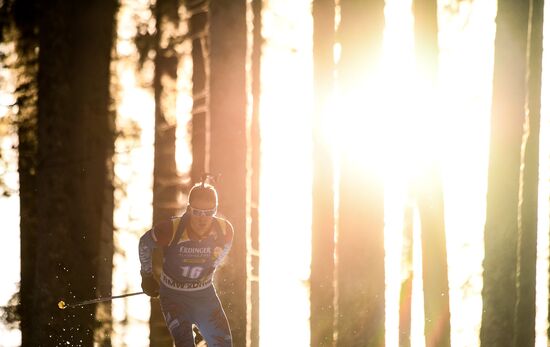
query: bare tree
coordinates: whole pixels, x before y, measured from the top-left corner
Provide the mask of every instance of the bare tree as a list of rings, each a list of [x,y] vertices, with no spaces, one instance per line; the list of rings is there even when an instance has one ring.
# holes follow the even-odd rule
[[[247,203],[247,140],[248,132],[246,118],[246,50],[247,46],[246,21],[246,0],[220,0],[209,2],[209,73],[208,77],[210,124],[210,153],[209,169],[211,173],[221,174],[221,180],[217,185],[220,196],[220,213],[225,216],[232,222],[235,232],[232,248],[225,265],[217,276],[217,287],[229,321],[235,346],[246,346],[248,339],[250,319],[247,310],[250,298],[247,288],[247,255],[248,217],[249,207]]]
[[[515,342],[515,347],[531,347],[535,345],[536,281],[537,240],[539,161],[539,145],[542,73],[542,59],[544,0],[531,0],[530,4],[528,37],[527,96],[527,118],[525,122],[522,152],[522,166],[520,182],[520,212],[518,256],[518,297],[516,309]]]
[[[411,347],[411,342],[412,295],[413,280],[414,278],[413,263],[413,241],[414,219],[414,210],[415,208],[413,198],[409,197],[404,208],[403,225],[403,241],[401,261],[401,265],[404,276],[401,280],[399,307],[399,347]]]
[[[496,28],[490,149],[488,176],[487,206],[485,232],[485,251],[482,294],[483,308],[480,338],[482,347],[505,347],[514,345],[514,322],[517,294],[517,281],[518,213],[522,139],[525,117],[527,49],[529,3],[506,0],[499,0],[496,21]]]
[[[181,191],[176,162],[176,131],[177,125],[176,108],[177,86],[177,73],[179,61],[179,55],[176,49],[176,40],[178,35],[179,19],[179,0],[157,0],[154,6],[155,21],[156,25],[155,42],[154,76],[153,85],[155,100],[155,136],[154,159],[153,188],[153,225],[176,215],[181,209],[178,199]],[[173,346],[172,338],[166,326],[160,306],[159,301],[151,299],[150,338],[151,346],[166,347]],[[160,273],[162,265],[162,253],[161,249],[156,249],[154,255],[155,273]]]
[[[251,0],[252,18],[252,26],[251,80],[252,110],[250,128],[250,145],[249,143],[251,176],[250,189],[250,248],[248,254],[250,258],[251,274],[251,278],[248,279],[250,294],[251,315],[250,320],[250,347],[259,347],[259,340],[260,314],[259,281],[260,275],[259,271],[260,263],[259,244],[260,246],[259,210],[260,188],[260,168],[261,148],[260,127],[261,65],[261,57],[263,40],[262,33],[262,0]]]
[[[329,99],[334,89],[334,74],[335,66],[333,56],[333,49],[335,42],[335,0],[315,0],[313,4],[313,13],[314,87],[315,107],[313,137],[314,141],[312,207],[312,244],[310,289],[311,311],[310,318],[311,340],[311,346],[333,346],[335,326],[334,317],[335,312],[334,303],[335,299],[334,276],[335,269],[334,258],[335,247],[334,242],[335,221],[334,216],[334,188],[333,161],[329,145],[323,133],[324,121]]]
[[[86,306],[77,312],[62,311],[57,308],[57,299],[62,298],[68,301],[92,298],[97,295],[98,267],[103,266],[99,254],[104,217],[113,213],[103,209],[112,198],[105,196],[111,158],[109,154],[113,146],[113,132],[109,109],[110,62],[114,31],[114,16],[117,6],[116,1],[89,1],[82,3],[50,1],[47,5],[40,1],[39,30],[38,120],[38,155],[36,175],[37,227],[40,239],[35,248],[37,262],[33,279],[34,291],[32,303],[35,329],[27,341],[30,346],[72,344],[92,347],[95,327],[95,305]]]
[[[192,60],[193,64],[192,83],[193,104],[191,136],[192,163],[191,170],[191,182],[199,182],[202,176],[207,170],[207,140],[208,98],[207,68],[208,60],[208,32],[207,28],[208,12],[208,4],[206,0],[186,0],[185,4],[190,16],[188,24],[189,28],[189,37],[192,41]]]
[[[425,341],[427,347],[450,347],[450,312],[448,278],[447,256],[444,214],[444,202],[443,183],[438,159],[430,152],[426,166],[422,168],[421,174],[414,189],[416,201],[419,212],[421,227],[423,292],[424,296],[424,313]],[[418,73],[428,86],[424,89],[421,84],[418,88],[426,94],[420,97],[429,103],[433,102],[433,97],[430,93],[434,90],[437,83],[439,49],[438,45],[437,0],[413,0],[413,13],[415,17],[415,53]],[[430,104],[424,104],[419,109],[426,110],[431,109]]]
[[[338,295],[337,346],[385,346],[385,276],[384,253],[384,195],[382,179],[376,169],[377,163],[373,162],[377,149],[373,146],[364,148],[362,157],[353,157],[351,153],[345,152],[340,155],[339,214],[339,222],[337,244],[337,275]],[[384,24],[384,1],[378,0],[357,1],[353,0],[341,0],[340,4],[341,8],[341,21],[338,33],[342,48],[338,71],[343,95],[350,95],[355,98],[348,101],[354,106],[363,104],[375,95],[361,94],[363,85],[371,80],[381,54]],[[369,117],[366,105],[363,109],[353,111],[358,113],[355,117]],[[369,165],[364,171],[357,163],[366,160]],[[341,120],[346,127],[358,125]],[[374,129],[363,129],[366,133]]]

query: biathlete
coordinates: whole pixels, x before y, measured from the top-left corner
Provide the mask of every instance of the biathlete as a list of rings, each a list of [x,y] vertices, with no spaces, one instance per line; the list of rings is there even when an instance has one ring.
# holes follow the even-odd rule
[[[168,328],[174,340],[176,347],[194,347],[193,324],[197,327],[209,347],[232,347],[232,339],[229,324],[213,284],[214,273],[230,250],[233,237],[233,227],[227,220],[217,217],[218,197],[216,190],[212,185],[202,182],[190,189],[188,207],[183,216],[159,223],[141,237],[139,244],[139,256],[141,264],[142,290],[151,297],[159,297],[162,311]],[[155,247],[163,247],[163,265],[159,283],[153,275],[152,252]]]

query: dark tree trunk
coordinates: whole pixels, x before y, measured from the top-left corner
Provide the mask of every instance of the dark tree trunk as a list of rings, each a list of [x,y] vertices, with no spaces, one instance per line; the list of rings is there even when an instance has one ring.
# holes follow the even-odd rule
[[[226,0],[210,1],[209,10],[209,73],[210,149],[210,172],[221,175],[221,180],[217,185],[220,197],[220,213],[225,216],[232,222],[235,232],[232,248],[225,265],[218,272],[216,276],[218,290],[230,324],[235,347],[246,347],[250,327],[250,318],[247,313],[248,301],[250,297],[247,291],[247,236],[249,236],[247,220],[248,216],[247,195],[247,136],[248,132],[246,124],[246,71],[245,67],[247,42],[246,23],[246,1]]]
[[[251,166],[250,217],[251,221],[250,230],[250,244],[251,248],[249,251],[251,270],[251,278],[249,278],[251,306],[250,329],[250,347],[259,347],[260,324],[259,271],[260,264],[259,243],[260,234],[259,225],[260,170],[261,141],[260,136],[260,102],[261,90],[260,85],[261,77],[261,56],[263,40],[262,33],[262,18],[261,14],[262,8],[262,0],[252,0],[251,2],[253,17],[252,39],[253,43],[251,57],[251,81],[252,109],[250,129],[250,156]]]
[[[443,185],[439,160],[431,153],[426,165],[423,169],[415,190],[416,199],[420,217],[421,227],[424,306],[424,318],[426,347],[450,347],[450,313],[447,260],[444,209]],[[415,19],[415,47],[416,65],[421,77],[427,81],[420,81],[419,89],[424,91],[423,100],[432,100],[432,92],[437,83],[439,50],[438,43],[437,0],[413,0],[413,11]],[[430,104],[425,104],[422,108],[428,110],[432,108]]]
[[[37,132],[36,127],[37,114],[36,103],[36,83],[34,79],[29,86],[28,94],[26,95],[29,99],[18,101],[19,108],[18,125],[18,151],[20,215],[20,256],[21,260],[20,307],[22,346],[30,346],[29,338],[35,330],[34,325],[34,310],[32,305],[35,287],[33,280],[36,266],[35,251],[37,244],[37,226],[36,179]],[[31,58],[29,67],[24,73],[36,74],[36,54],[31,51],[22,59]],[[20,76],[17,80],[23,80]],[[33,103],[32,106],[26,102]],[[36,77],[26,76],[32,78]]]
[[[340,167],[339,223],[337,245],[337,257],[338,313],[337,328],[338,334],[337,347],[358,346],[378,347],[385,345],[385,276],[384,253],[384,199],[383,182],[377,170],[378,163],[374,163],[376,148],[363,148],[363,157],[357,158],[348,153],[342,153]],[[356,98],[348,101],[355,106],[369,101],[374,95],[358,95],[370,81],[379,61],[382,48],[384,21],[384,0],[341,0],[341,21],[339,32],[342,48],[339,70],[342,94]],[[366,169],[357,164],[365,161],[369,163]],[[363,114],[357,117],[369,117]],[[374,129],[363,129],[367,132]]]
[[[114,228],[113,213],[104,213],[101,222],[99,253],[97,295],[99,297],[106,297],[112,295],[113,256],[114,254],[114,241],[113,232]],[[112,347],[111,337],[113,332],[112,305],[111,300],[97,304],[96,317],[98,324],[94,338],[95,344],[100,347]],[[106,165],[106,177],[104,191],[105,199],[103,209],[105,211],[114,211],[115,207],[114,200],[114,161],[108,161]],[[114,154],[114,142],[109,144],[107,151],[107,157],[112,158]],[[111,113],[110,122],[110,128],[115,130],[115,115]]]
[[[186,6],[191,16],[189,20],[189,30],[192,43],[192,60],[193,64],[192,83],[193,104],[191,138],[192,161],[191,172],[191,182],[199,182],[202,176],[207,170],[207,120],[208,110],[207,99],[208,95],[206,66],[208,57],[207,38],[208,38],[207,27],[207,15],[208,5],[206,0],[196,0],[198,1],[186,0]]]
[[[109,108],[109,83],[110,61],[114,29],[115,1],[91,1],[75,3],[63,1],[51,1],[46,4],[41,2],[39,45],[38,107],[37,217],[40,222],[37,227],[40,240],[37,244],[33,304],[35,318],[33,335],[27,340],[31,346],[72,345],[92,346],[96,324],[95,315],[95,305],[89,305],[73,311],[57,309],[58,299],[65,299],[68,303],[96,297],[97,293],[100,242],[103,218],[113,212],[102,210],[111,197],[104,197],[110,164],[109,150],[113,145],[113,130],[111,126]]]
[[[190,134],[191,132],[191,144],[192,160],[190,174],[192,184],[200,181],[207,171],[208,153],[207,155],[208,135],[208,83],[206,66],[208,62],[208,41],[207,22],[208,4],[206,0],[185,0],[184,2],[189,16],[188,27],[188,36],[191,40],[191,55],[193,68],[192,73],[192,93],[193,103]],[[196,338],[196,342],[201,341],[202,337],[199,332],[195,328]]]
[[[401,263],[402,271],[404,271],[406,275],[401,281],[399,308],[399,347],[411,347],[411,328],[412,306],[412,291],[414,275],[413,268],[413,241],[414,219],[414,203],[412,197],[406,202],[403,219],[403,241]]]
[[[175,147],[177,122],[176,117],[177,73],[179,60],[174,41],[176,32],[170,32],[170,27],[177,28],[179,24],[179,5],[178,0],[157,0],[154,9],[156,23],[155,58],[154,62],[155,70],[153,85],[155,100],[155,136],[154,159],[153,188],[153,225],[176,215],[179,208],[178,199],[180,189],[176,161],[176,151]],[[151,303],[150,330],[150,345],[157,347],[173,347],[173,342],[164,320],[159,301],[152,298]],[[155,250],[154,255],[155,273],[159,274],[162,266],[162,254],[161,250]]]
[[[519,277],[518,296],[516,311],[515,347],[531,347],[535,346],[536,280],[537,239],[539,162],[539,145],[542,73],[543,29],[544,0],[532,0],[529,19],[530,25],[528,41],[527,109],[527,123],[524,127],[523,154],[520,194],[520,217],[518,248],[519,253],[518,272]]]
[[[437,7],[437,2],[434,0],[413,0],[414,29],[415,37],[415,48],[416,66],[422,76],[433,82],[437,81],[438,67],[439,64],[438,59],[439,55],[438,38]]]
[[[435,171],[428,171],[424,179],[426,183],[422,186],[417,194],[417,200],[421,223],[423,288],[424,296],[424,316],[426,347],[450,347],[450,320],[449,297],[447,262],[446,241],[444,223],[444,208],[441,175],[437,167],[431,169]]]
[[[99,261],[98,265],[97,292],[97,297],[106,297],[112,295],[113,257],[115,251],[113,229],[114,231],[114,213],[115,208],[114,185],[115,178],[114,169],[114,160],[110,159],[114,157],[114,136],[112,141],[107,142],[106,155],[107,158],[105,172],[106,178],[105,180],[104,193],[103,215],[101,221],[101,226],[98,257]],[[96,345],[100,347],[112,347],[111,337],[113,333],[112,304],[110,300],[97,304],[96,317],[98,323],[94,339]],[[116,129],[115,119],[116,115],[114,110],[110,107],[108,122],[109,129]]]
[[[340,227],[337,247],[338,251],[338,319],[337,324],[338,336],[337,345],[342,347],[356,345],[379,347],[384,346],[385,316],[385,304],[383,216],[383,195],[381,183],[375,184],[372,176],[359,175],[348,168],[347,171],[341,170],[340,201]]]
[[[483,308],[480,338],[482,347],[506,347],[514,345],[514,321],[517,291],[518,202],[523,126],[525,118],[527,37],[529,3],[510,0],[499,0],[496,21],[496,29],[490,149],[488,173],[487,206],[485,232],[485,251],[482,294]]]
[[[115,253],[114,237],[113,233],[114,229],[114,221],[115,199],[114,193],[115,189],[114,183],[115,181],[114,162],[113,158],[115,153],[114,141],[114,136],[112,141],[107,142],[106,154],[107,159],[105,172],[106,176],[104,190],[104,197],[103,216],[101,222],[101,232],[100,236],[98,274],[97,297],[104,297],[113,295],[112,290],[113,268],[114,270],[113,257]],[[113,333],[112,301],[105,301],[97,305],[96,314],[96,319],[99,323],[97,327],[94,339],[95,343],[94,345],[100,347],[112,347],[111,337]],[[108,126],[113,132],[116,128],[116,110],[110,106],[109,111]],[[111,85],[116,82],[116,78],[112,73],[109,77],[109,91],[113,90]],[[113,26],[113,42],[116,42],[116,19],[114,19]],[[118,2],[115,2],[117,5],[115,12],[118,10]],[[109,102],[113,102],[112,97]],[[113,71],[111,63],[111,72]],[[116,12],[113,17],[116,17]]]
[[[311,311],[310,318],[311,346],[334,346],[334,302],[335,298],[334,277],[335,266],[334,261],[334,231],[335,227],[334,212],[334,188],[333,163],[329,145],[323,131],[328,101],[334,89],[334,74],[335,66],[333,56],[333,49],[335,41],[335,5],[334,0],[314,0],[313,5],[314,95],[315,99],[314,103],[315,107],[313,137],[313,166],[312,215],[312,244],[310,289]]]

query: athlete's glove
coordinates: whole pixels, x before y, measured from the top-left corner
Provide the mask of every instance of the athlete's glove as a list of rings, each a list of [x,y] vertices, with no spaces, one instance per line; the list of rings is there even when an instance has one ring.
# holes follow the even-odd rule
[[[141,273],[142,279],[141,286],[142,288],[144,293],[151,297],[158,297],[159,295],[159,284],[152,274]]]

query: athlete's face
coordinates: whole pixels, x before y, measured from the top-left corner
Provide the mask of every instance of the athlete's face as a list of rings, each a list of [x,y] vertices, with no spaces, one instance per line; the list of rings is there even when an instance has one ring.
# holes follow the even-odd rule
[[[211,226],[214,216],[216,212],[216,205],[212,201],[204,199],[198,199],[193,201],[193,204],[191,205],[189,210],[191,227],[195,233],[202,236],[208,232]]]

